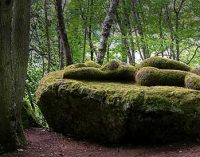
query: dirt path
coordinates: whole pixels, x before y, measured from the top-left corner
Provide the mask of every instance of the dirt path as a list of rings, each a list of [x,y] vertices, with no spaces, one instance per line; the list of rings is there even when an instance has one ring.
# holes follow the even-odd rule
[[[12,153],[13,154],[2,155],[2,157],[200,157],[200,145],[189,145],[173,146],[169,146],[157,148],[158,147],[150,148],[129,148],[125,147],[115,148],[109,148],[95,144],[93,144],[86,142],[76,141],[72,139],[64,137],[55,133],[42,129],[33,128],[26,131],[26,136],[28,140],[28,145],[23,149],[19,149],[18,152]]]

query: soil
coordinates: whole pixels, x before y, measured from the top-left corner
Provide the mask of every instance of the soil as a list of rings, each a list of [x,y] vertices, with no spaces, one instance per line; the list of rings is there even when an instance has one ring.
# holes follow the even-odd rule
[[[200,144],[186,144],[172,145],[156,147],[157,146],[147,147],[146,148],[142,147],[127,146],[119,147],[107,147],[100,145],[83,141],[78,141],[74,139],[66,137],[44,129],[38,128],[32,128],[25,131],[27,139],[27,146],[22,149],[18,149],[18,151],[10,154],[5,154],[0,157],[200,157]]]

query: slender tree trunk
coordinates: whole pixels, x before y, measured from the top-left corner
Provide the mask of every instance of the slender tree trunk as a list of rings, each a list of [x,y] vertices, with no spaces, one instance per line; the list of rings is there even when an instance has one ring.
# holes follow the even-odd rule
[[[64,19],[63,12],[62,0],[56,0],[56,7],[58,22],[59,33],[60,35],[61,41],[63,48],[63,50],[65,58],[65,63],[66,61],[65,65],[69,65],[73,63],[72,54],[69,43],[67,33],[66,31]]]
[[[173,58],[175,61],[176,57],[176,56],[174,52],[174,30],[171,17],[170,9],[167,5],[165,8],[166,13],[166,17],[168,25],[170,32],[170,37],[171,41],[170,46],[170,55],[171,53],[170,58]]]
[[[110,34],[110,32],[114,18],[116,13],[117,7],[119,3],[119,0],[111,0],[110,3],[110,7],[106,17],[103,23],[101,36],[99,49],[98,50],[97,57],[97,61],[99,64],[103,64],[103,61],[105,56],[107,45],[108,38]]]
[[[46,48],[48,59],[48,63],[47,72],[49,73],[50,72],[51,62],[51,46],[49,32],[49,26],[48,11],[48,1],[46,0],[44,1],[44,5],[45,19],[45,25],[46,39],[46,43],[47,41],[46,46],[48,48]]]
[[[160,43],[160,52],[163,58],[164,55],[163,50],[163,45],[164,47],[163,42],[163,37],[164,39],[163,34],[163,28],[162,21],[163,7],[163,3],[161,0],[161,6],[159,14],[159,28],[160,34],[159,32],[161,42]]]
[[[82,20],[84,21],[84,27],[85,25],[84,34],[84,43],[83,58],[82,62],[86,61],[85,60],[86,42],[87,36],[88,38],[90,49],[91,56],[90,58],[93,62],[94,58],[94,53],[96,53],[95,47],[94,47],[92,39],[92,24],[91,26],[92,21],[93,11],[93,7],[94,3],[93,0],[88,0],[87,9],[87,16],[89,16],[89,24],[88,21],[88,17],[85,17],[85,16],[82,9],[81,1],[79,0],[78,0],[79,8]],[[90,26],[87,26],[88,25]]]
[[[87,26],[84,31],[84,37],[83,50],[83,56],[82,61],[84,64],[85,61],[86,49],[87,35]]]
[[[63,69],[64,65],[63,60],[63,47],[60,37],[59,33],[58,36],[58,42],[59,56],[59,68],[60,70]]]
[[[179,36],[178,37],[179,27],[179,21],[181,9],[183,8],[184,2],[187,0],[181,0],[180,6],[177,8],[176,7],[176,0],[174,0],[174,5],[175,19],[175,29],[176,33],[175,37],[176,47],[176,60],[178,60],[179,62],[180,58],[180,43],[179,45],[180,41]]]
[[[139,36],[140,36],[140,38],[142,53],[144,55],[142,55],[144,59],[148,58],[150,57],[147,46],[145,40],[145,36],[144,34],[142,25],[141,20],[140,14],[137,9],[137,6],[140,1],[136,0],[134,0],[132,3],[132,10],[134,15],[134,19],[136,23],[136,28],[135,26],[136,30],[134,31],[137,31]],[[140,47],[139,48],[140,50]]]
[[[96,50],[93,43],[92,36],[92,29],[93,15],[94,9],[93,8],[94,4],[94,0],[89,0],[90,4],[89,2],[89,20],[88,33],[88,37],[90,48],[91,58],[90,58],[93,62],[94,58],[94,54],[97,54]]]

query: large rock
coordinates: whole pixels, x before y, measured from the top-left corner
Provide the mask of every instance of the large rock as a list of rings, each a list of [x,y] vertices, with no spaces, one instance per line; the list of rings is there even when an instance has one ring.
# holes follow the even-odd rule
[[[63,75],[67,71],[59,71],[47,75],[42,79],[37,92],[37,101],[50,127],[55,131],[80,138],[86,138],[95,139],[96,141],[110,143],[117,143],[128,139],[131,143],[146,142],[160,142],[158,143],[186,140],[193,140],[200,137],[200,91],[177,87],[167,87],[156,86],[152,87],[140,86],[130,83],[99,82],[83,81],[79,80],[63,79]]]

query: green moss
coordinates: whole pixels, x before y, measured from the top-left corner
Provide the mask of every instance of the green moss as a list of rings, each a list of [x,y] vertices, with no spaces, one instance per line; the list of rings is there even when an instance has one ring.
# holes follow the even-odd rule
[[[82,67],[84,68],[73,69],[65,71],[64,76],[63,74],[63,78],[67,79],[71,79],[86,80],[104,80],[105,76],[104,71],[103,73],[100,69],[92,67]]]
[[[179,70],[186,71],[190,71],[191,68],[185,64],[174,60],[164,58],[160,57],[153,57],[149,58],[145,60],[141,63],[139,67],[141,68],[144,67],[154,67],[160,69],[170,69]]]
[[[100,65],[93,61],[86,61],[85,64],[88,68],[89,67],[101,68],[101,65]]]
[[[191,72],[196,74],[199,75],[200,75],[200,68],[195,68],[191,70]]]
[[[136,71],[135,67],[130,65],[120,65],[117,69],[113,70],[109,70],[105,71],[106,75],[106,79],[104,80],[116,81],[129,82],[129,81],[133,82],[135,81],[135,77]]]
[[[116,70],[120,65],[117,61],[113,60],[109,62],[102,67],[102,70],[105,71],[112,70]]]
[[[189,140],[200,138],[200,91],[177,87],[165,87],[157,86],[153,87],[139,86],[133,84],[129,84],[108,82],[99,82],[81,81],[66,79],[56,79],[52,82],[51,76],[47,75],[48,78],[43,78],[37,92],[37,101],[50,127],[57,131],[66,135],[70,135],[81,138],[88,138],[103,142],[116,143],[128,138],[132,143],[145,142],[168,142],[188,139]]]
[[[120,65],[117,69],[113,70],[102,70],[98,68],[92,67],[85,67],[73,69],[69,69],[65,70],[63,77],[65,79],[69,79],[86,80],[91,80],[108,81],[130,81],[134,82],[135,80],[135,67],[127,65]]]
[[[177,86],[184,87],[184,81],[185,77],[188,73],[188,72],[177,70],[163,70],[151,67],[144,67],[137,72],[136,79],[137,84],[145,86],[155,86],[159,85],[166,86]]]
[[[31,106],[27,103],[29,102],[24,101],[22,109],[22,116],[21,114],[22,118],[22,123],[24,128],[36,127],[40,127],[39,122],[39,121],[36,117],[32,109],[31,110]]]
[[[79,68],[85,67],[87,66],[83,63],[76,63],[78,64],[73,64],[68,66],[63,69],[65,70],[69,70]]]
[[[185,79],[185,86],[190,89],[200,90],[200,76],[199,76],[195,74],[188,74]]]

